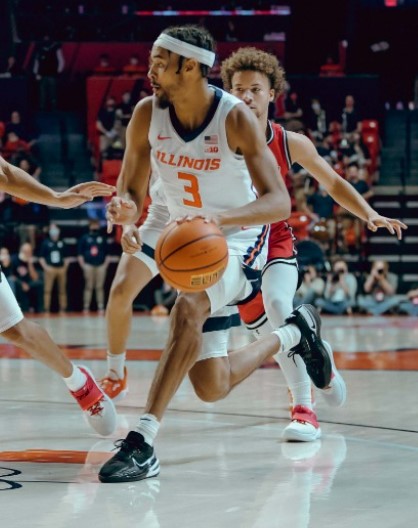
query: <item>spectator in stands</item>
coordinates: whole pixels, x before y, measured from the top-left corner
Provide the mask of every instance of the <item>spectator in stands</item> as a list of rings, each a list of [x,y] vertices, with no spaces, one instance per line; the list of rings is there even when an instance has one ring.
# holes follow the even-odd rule
[[[166,282],[162,281],[161,287],[155,289],[154,294],[155,305],[151,311],[151,315],[168,315],[170,312],[174,304],[177,297],[177,291],[169,285]]]
[[[0,72],[0,78],[7,78],[24,75],[23,74],[23,70],[18,63],[15,56],[14,55],[10,55],[7,59],[7,63],[5,69]]]
[[[299,102],[298,95],[295,91],[290,91],[286,98],[284,102],[285,108],[284,117],[287,129],[293,131],[298,131],[303,129],[303,125],[302,121],[303,113],[302,107]]]
[[[32,246],[28,241],[20,246],[19,253],[12,256],[13,274],[15,276],[16,296],[23,312],[32,311],[38,313],[42,312],[42,297],[43,283],[41,275],[35,264]]]
[[[328,275],[324,293],[324,297],[316,300],[315,305],[322,311],[327,313],[339,315],[352,313],[352,308],[355,304],[355,298],[357,290],[357,281],[354,275],[349,273],[346,262],[342,260],[335,260],[332,272]]]
[[[125,141],[126,129],[130,120],[131,119],[134,107],[132,100],[131,92],[127,91],[122,94],[122,101],[117,107],[116,111],[116,115],[120,122],[122,128],[123,144],[123,148],[125,148]]]
[[[91,305],[93,290],[95,290],[96,296],[96,300],[99,313],[104,313],[104,286],[108,262],[107,247],[107,241],[100,231],[100,224],[98,220],[90,220],[89,225],[89,232],[82,236],[78,244],[78,261],[83,271],[85,282],[83,301],[83,307],[84,313],[88,313]]]
[[[15,163],[16,157],[20,155],[30,155],[30,145],[25,141],[17,136],[15,132],[8,132],[6,138],[6,140],[3,147],[2,152],[3,155],[6,160],[11,161]]]
[[[108,97],[104,106],[100,109],[96,123],[96,127],[100,135],[99,142],[99,146],[102,156],[106,157],[107,151],[117,140],[122,141],[122,132],[120,122],[118,123],[116,112],[116,101],[114,96]]]
[[[350,214],[342,207],[338,207],[336,211],[336,216],[339,222],[341,239],[340,244],[346,251],[352,253],[358,251],[361,245],[362,235],[364,231],[364,226],[360,219],[354,217]],[[347,180],[365,200],[369,200],[373,196],[373,192],[365,180],[357,164],[355,163],[351,163],[346,170],[346,176]]]
[[[0,192],[0,231],[6,231],[12,227],[13,227],[16,222],[16,216],[15,211],[17,206],[15,202],[13,201],[11,196],[5,193]]]
[[[10,121],[6,125],[6,134],[11,132],[15,133],[18,138],[27,142],[27,143],[31,149],[36,142],[36,138],[34,138],[27,126],[22,121],[21,115],[19,111],[15,110],[11,112]]]
[[[235,42],[239,40],[238,37],[236,27],[234,21],[230,18],[227,22],[227,26],[225,36],[225,41],[228,42]]]
[[[40,264],[44,272],[44,309],[48,314],[51,309],[51,299],[54,284],[57,280],[58,292],[59,309],[60,313],[65,313],[67,306],[67,292],[66,287],[67,277],[68,259],[66,253],[66,247],[64,242],[60,237],[60,228],[55,224],[50,224],[48,234],[48,238],[43,241],[40,251]]]
[[[342,111],[342,129],[344,134],[349,135],[356,131],[359,132],[361,127],[360,123],[361,119],[359,114],[355,107],[355,101],[353,95],[347,95],[345,98],[345,105]]]
[[[311,139],[322,141],[325,137],[328,129],[325,110],[322,108],[320,100],[317,98],[312,98],[310,109],[306,118],[306,124],[308,129],[308,133]]]
[[[363,175],[360,172],[359,166],[355,163],[353,163],[348,166],[346,177],[348,181],[365,200],[369,200],[373,196],[373,192],[365,180]]]
[[[55,110],[57,106],[57,80],[59,75],[64,71],[65,63],[61,46],[58,42],[53,42],[48,34],[46,34],[36,52],[33,72],[39,82],[39,106],[41,110]]]
[[[36,241],[39,228],[45,226],[49,221],[49,209],[47,206],[29,202],[13,196],[12,200],[15,204],[14,217],[18,224],[16,231],[20,240],[20,245],[29,241],[33,248],[36,248]],[[19,163],[19,168],[32,175],[35,179],[39,179],[41,169],[35,165],[29,164],[28,160],[24,158]]]
[[[396,275],[390,272],[388,262],[381,260],[373,262],[369,275],[367,277],[363,288],[366,295],[359,296],[358,301],[359,308],[367,313],[374,315],[381,315],[389,312],[397,308],[402,296],[396,295],[398,284],[398,279]]]
[[[323,296],[325,287],[325,283],[323,279],[318,276],[318,272],[315,266],[309,265],[301,270],[301,272],[303,279],[301,284],[295,295],[293,303],[295,308],[296,307],[302,304],[314,304],[315,300]]]
[[[325,77],[341,76],[344,75],[344,71],[341,65],[341,64],[335,62],[333,57],[331,56],[333,55],[328,55],[325,62],[320,68],[320,76]]]
[[[399,306],[399,312],[407,314],[413,316],[418,316],[418,283],[416,283],[412,285],[412,287],[406,294],[406,299],[400,301]]]
[[[18,167],[32,175],[32,176],[35,180],[40,181],[40,176],[42,172],[42,168],[40,166],[33,162],[34,161],[30,158],[24,157],[18,161]]]
[[[353,132],[349,138],[345,137],[342,139],[339,145],[339,149],[343,156],[343,161],[346,166],[355,163],[361,168],[365,167],[366,165],[370,164],[369,156],[370,156],[367,148],[363,142],[359,133]]]
[[[140,63],[138,55],[135,55],[135,54],[130,56],[128,64],[123,67],[123,73],[127,75],[134,76],[138,76],[145,75],[147,70],[147,66],[141,66]]]
[[[336,226],[334,216],[334,210],[335,202],[322,185],[319,185],[318,190],[313,192],[307,199],[307,207],[306,212],[309,213],[312,219],[316,223],[321,223],[321,225],[326,225],[328,232],[328,240],[333,240],[335,236]]]
[[[0,262],[1,270],[6,278],[14,294],[15,292],[15,278],[13,274],[13,266],[11,256],[8,247],[0,247]]]
[[[99,59],[99,63],[95,66],[92,73],[96,75],[112,75],[116,73],[116,69],[110,64],[110,60],[109,55],[105,54],[101,54]]]

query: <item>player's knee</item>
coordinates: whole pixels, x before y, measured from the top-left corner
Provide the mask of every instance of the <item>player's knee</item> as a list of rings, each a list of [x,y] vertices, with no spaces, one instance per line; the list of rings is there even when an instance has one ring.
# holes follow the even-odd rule
[[[230,389],[228,381],[217,380],[216,382],[204,383],[197,382],[193,384],[195,392],[199,399],[205,402],[209,403],[218,401],[226,397]]]
[[[201,295],[197,294],[192,295],[180,294],[177,298],[174,306],[172,310],[172,316],[174,325],[180,327],[197,326],[201,327],[209,314],[209,308],[205,302],[201,299]]]
[[[133,293],[137,293],[127,286],[126,281],[122,280],[114,281],[111,288],[109,296],[109,303],[113,302],[118,303],[118,302],[123,303],[129,303],[131,299]],[[133,302],[133,298],[131,302]]]
[[[230,391],[230,373],[229,368],[217,368],[208,369],[204,361],[196,363],[195,368],[189,373],[189,377],[197,396],[204,402],[214,402],[225,398]]]

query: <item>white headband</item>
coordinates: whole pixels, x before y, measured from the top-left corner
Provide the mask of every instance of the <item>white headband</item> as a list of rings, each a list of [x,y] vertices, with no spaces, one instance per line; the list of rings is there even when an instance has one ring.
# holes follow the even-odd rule
[[[204,64],[210,67],[213,66],[215,59],[215,53],[172,37],[162,32],[154,42],[154,46],[158,46],[178,54],[187,58],[194,58],[200,63]]]

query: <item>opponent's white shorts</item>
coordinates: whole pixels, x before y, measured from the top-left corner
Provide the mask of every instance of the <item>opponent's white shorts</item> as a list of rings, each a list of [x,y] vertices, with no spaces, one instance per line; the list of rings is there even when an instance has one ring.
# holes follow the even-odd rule
[[[4,274],[1,272],[0,293],[0,333],[2,333],[19,323],[24,317],[22,312]]]
[[[143,245],[141,249],[132,255],[142,261],[148,268],[154,278],[159,272],[154,257],[154,251],[158,240],[163,230],[166,226],[170,219],[170,216],[168,210],[165,206],[155,204],[151,204],[149,208],[147,217],[143,225],[139,229],[140,235]]]

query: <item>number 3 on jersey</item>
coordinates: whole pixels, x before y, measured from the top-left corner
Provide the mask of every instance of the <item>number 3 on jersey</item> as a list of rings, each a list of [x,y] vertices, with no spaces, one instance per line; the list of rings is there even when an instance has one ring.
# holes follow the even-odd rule
[[[193,174],[178,172],[178,178],[185,181],[184,188],[185,193],[191,197],[183,198],[183,204],[187,206],[198,208],[202,208],[202,200],[199,191],[199,183],[197,177]]]

